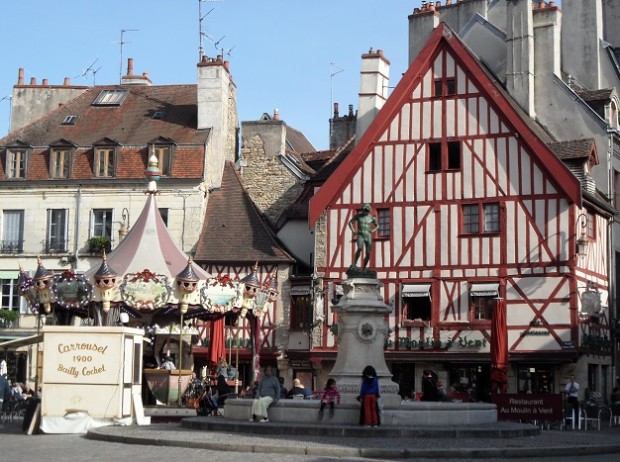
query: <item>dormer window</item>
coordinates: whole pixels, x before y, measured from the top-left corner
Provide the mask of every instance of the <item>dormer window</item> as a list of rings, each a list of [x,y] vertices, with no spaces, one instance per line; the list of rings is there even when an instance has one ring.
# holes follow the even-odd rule
[[[153,155],[157,156],[159,169],[162,176],[167,176],[171,175],[175,146],[173,142],[166,138],[161,137],[149,143],[149,157]]]
[[[7,179],[25,179],[26,177],[28,162],[28,149],[22,148],[8,148],[6,158],[5,173]]]
[[[115,176],[116,158],[116,150],[114,146],[103,146],[101,147],[95,147],[94,166],[94,173],[97,178],[111,178]]]
[[[71,173],[72,159],[75,146],[70,142],[64,139],[62,139],[50,145],[50,151],[49,172],[50,178],[61,179],[69,178]]]
[[[163,111],[155,111],[152,116],[152,119],[156,119],[159,120],[164,118],[165,114],[165,112]]]

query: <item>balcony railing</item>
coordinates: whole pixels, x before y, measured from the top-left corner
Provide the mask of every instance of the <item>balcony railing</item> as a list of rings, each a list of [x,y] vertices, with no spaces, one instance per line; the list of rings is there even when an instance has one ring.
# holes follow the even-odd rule
[[[5,254],[18,254],[23,253],[23,240],[4,240],[0,242],[0,253]]]
[[[62,253],[67,252],[67,239],[50,239],[46,241],[46,245],[45,249],[46,253]]]

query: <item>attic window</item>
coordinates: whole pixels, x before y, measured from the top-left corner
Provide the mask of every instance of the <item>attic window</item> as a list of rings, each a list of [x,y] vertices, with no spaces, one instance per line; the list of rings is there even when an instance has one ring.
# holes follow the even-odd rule
[[[126,98],[129,93],[129,90],[102,90],[94,101],[92,105],[109,106],[120,106]]]
[[[153,113],[152,118],[153,119],[163,119],[164,115],[165,117],[165,112],[163,111],[157,111]]]
[[[75,115],[70,115],[65,117],[62,123],[62,125],[75,125],[75,121],[76,122],[78,117]]]

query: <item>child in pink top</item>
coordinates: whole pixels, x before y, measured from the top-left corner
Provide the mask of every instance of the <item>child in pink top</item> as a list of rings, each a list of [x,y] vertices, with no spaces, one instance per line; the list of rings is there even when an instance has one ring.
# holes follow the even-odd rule
[[[334,407],[335,403],[340,404],[340,400],[341,398],[340,393],[336,385],[335,379],[331,378],[327,381],[325,389],[322,392],[320,401],[321,403],[319,413],[319,421],[323,418],[324,409],[328,404],[330,408],[330,419],[334,414]]]

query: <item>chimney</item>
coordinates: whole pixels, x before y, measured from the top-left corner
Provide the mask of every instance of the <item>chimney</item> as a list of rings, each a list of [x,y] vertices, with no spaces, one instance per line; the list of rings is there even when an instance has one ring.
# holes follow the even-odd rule
[[[531,0],[507,0],[506,25],[507,62],[506,79],[507,90],[530,117],[535,117],[534,94],[534,42],[532,5]]]
[[[562,52],[561,56],[563,71],[572,76],[579,82],[589,89],[599,89],[603,85],[601,81],[601,58],[602,48],[599,41],[603,39],[603,11],[602,0],[592,0],[588,1],[578,0],[562,0]]]
[[[554,74],[561,78],[561,29],[562,13],[560,9],[555,6],[554,2],[549,2],[549,4],[543,8],[534,10],[533,19],[535,49],[534,66],[536,77]]]
[[[149,76],[145,71],[142,75],[134,75],[134,63],[133,58],[128,58],[127,70],[127,74],[121,78],[121,85],[132,86],[149,86],[153,84]]]
[[[436,11],[434,5],[429,5],[425,2],[423,2],[422,8],[415,8],[412,15],[408,16],[409,24],[409,50],[408,63],[410,66],[424,46],[434,30],[439,24],[440,15]]]
[[[274,109],[273,120],[280,120],[279,111],[279,109],[277,108]]]
[[[208,162],[213,171],[207,173],[214,175],[210,178],[212,186],[218,186],[221,180],[221,174],[226,160],[236,161],[236,142],[231,135],[238,127],[236,107],[236,89],[229,70],[229,64],[219,56],[215,59],[204,55],[197,66],[197,128],[201,130],[210,129],[208,153],[214,163]]]
[[[362,62],[357,122],[356,131],[356,143],[373,121],[379,111],[384,105],[388,95],[389,73],[390,62],[384,56],[382,50],[377,50],[375,53],[371,48],[368,53],[362,55]]]
[[[37,77],[31,77],[30,81],[30,85],[32,86],[36,86],[37,85],[36,78]]]
[[[17,85],[24,85],[24,70],[23,68],[19,68],[18,73],[18,80]]]
[[[339,116],[339,106],[337,102],[333,104],[333,116],[334,118],[338,118]]]
[[[70,79],[69,77],[65,77],[64,80],[63,85],[66,86],[70,86],[71,84]]]

